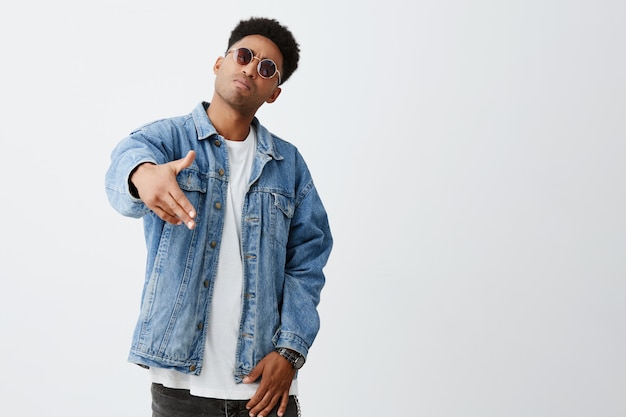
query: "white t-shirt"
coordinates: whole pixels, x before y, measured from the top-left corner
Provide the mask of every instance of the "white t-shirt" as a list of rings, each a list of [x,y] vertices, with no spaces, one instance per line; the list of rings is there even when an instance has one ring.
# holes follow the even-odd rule
[[[256,135],[253,127],[244,141],[226,141],[229,159],[229,178],[227,201],[223,206],[225,212],[224,227],[219,256],[218,268],[213,291],[202,370],[199,376],[186,374],[173,370],[151,367],[150,372],[151,381],[171,388],[188,389],[192,395],[210,398],[241,400],[250,399],[258,387],[258,382],[247,384],[236,384],[234,380],[236,349],[242,309],[243,263],[241,249],[241,218],[244,199],[248,189],[252,165],[256,149]],[[294,380],[289,394],[297,395],[297,384]]]

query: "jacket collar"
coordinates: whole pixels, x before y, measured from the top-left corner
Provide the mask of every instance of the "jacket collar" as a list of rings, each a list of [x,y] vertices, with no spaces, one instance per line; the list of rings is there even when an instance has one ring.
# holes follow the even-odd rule
[[[283,156],[278,153],[275,144],[275,137],[264,126],[260,124],[259,120],[255,117],[252,122],[252,126],[256,129],[257,143],[257,151],[263,154],[265,154],[276,160],[282,160]],[[215,135],[219,135],[208,116],[206,111],[211,103],[205,102],[201,102],[196,106],[192,112],[192,116],[196,127],[197,135],[199,140],[203,140]]]

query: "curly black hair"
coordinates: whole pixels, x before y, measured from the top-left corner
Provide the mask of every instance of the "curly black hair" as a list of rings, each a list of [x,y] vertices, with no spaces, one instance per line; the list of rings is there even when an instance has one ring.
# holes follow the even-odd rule
[[[300,51],[299,45],[291,32],[287,27],[280,24],[277,20],[273,19],[257,17],[253,17],[247,20],[241,20],[236,27],[232,30],[228,43],[227,52],[237,42],[243,38],[250,35],[261,35],[271,40],[279,49],[283,57],[283,70],[281,74],[282,83],[289,79],[298,66]]]

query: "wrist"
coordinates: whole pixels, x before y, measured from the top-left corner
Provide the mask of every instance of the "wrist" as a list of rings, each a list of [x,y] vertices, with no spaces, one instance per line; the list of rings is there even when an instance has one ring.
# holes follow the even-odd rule
[[[130,194],[135,198],[139,199],[140,198],[139,193],[134,182],[133,183],[133,178],[137,172],[140,168],[147,164],[154,165],[156,165],[152,162],[143,162],[136,166],[130,173],[128,177],[128,185]]]

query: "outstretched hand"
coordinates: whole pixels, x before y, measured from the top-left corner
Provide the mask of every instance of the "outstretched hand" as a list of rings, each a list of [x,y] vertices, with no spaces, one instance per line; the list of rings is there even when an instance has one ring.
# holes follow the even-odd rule
[[[259,386],[254,394],[248,402],[246,406],[249,411],[249,415],[261,417],[268,416],[269,414],[280,401],[279,409],[276,415],[283,416],[286,411],[289,398],[289,392],[293,378],[296,372],[290,362],[275,352],[271,352],[261,360],[253,370],[243,380],[244,383],[250,383],[255,381],[262,376]]]
[[[182,170],[190,166],[195,158],[195,151],[189,151],[185,157],[168,163],[158,165],[150,163],[140,164],[129,179],[135,187],[141,200],[156,214],[165,221],[172,224],[185,224],[189,229],[193,229],[196,225],[195,221],[196,211],[178,185],[176,177]]]

